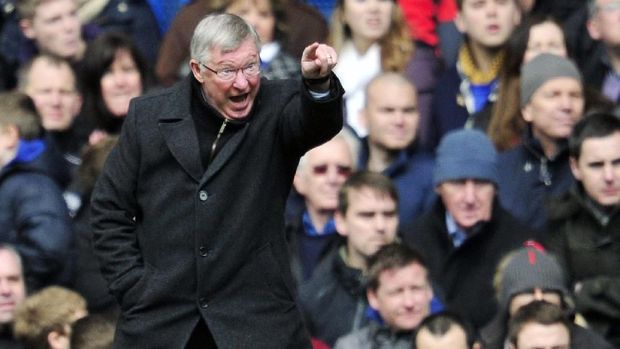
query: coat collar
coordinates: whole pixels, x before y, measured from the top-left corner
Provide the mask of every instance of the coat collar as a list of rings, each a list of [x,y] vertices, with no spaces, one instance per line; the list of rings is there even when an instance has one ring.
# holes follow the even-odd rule
[[[172,154],[179,163],[190,176],[197,182],[205,183],[222,168],[225,163],[229,160],[238,148],[246,134],[250,121],[246,122],[239,132],[235,133],[214,159],[205,172],[202,166],[199,144],[193,118],[191,112],[191,102],[195,95],[193,89],[194,79],[190,74],[173,89],[171,100],[179,101],[178,108],[175,109],[177,113],[173,115],[169,114],[161,115],[158,120],[159,128]]]

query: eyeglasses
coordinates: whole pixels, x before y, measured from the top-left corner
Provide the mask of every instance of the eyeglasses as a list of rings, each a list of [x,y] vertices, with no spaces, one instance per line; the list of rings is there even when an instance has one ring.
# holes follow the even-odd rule
[[[254,62],[250,63],[244,67],[240,68],[225,68],[218,70],[213,69],[209,67],[203,63],[199,61],[198,63],[205,68],[210,71],[216,74],[217,77],[223,81],[231,81],[235,79],[238,71],[242,71],[243,75],[247,78],[253,77],[257,76],[260,72],[260,65],[258,62]]]
[[[331,165],[336,167],[336,172],[338,175],[347,177],[352,173],[352,169],[350,166],[338,165]],[[325,175],[327,172],[330,165],[324,164],[320,165],[317,165],[312,168],[313,173],[316,175]]]

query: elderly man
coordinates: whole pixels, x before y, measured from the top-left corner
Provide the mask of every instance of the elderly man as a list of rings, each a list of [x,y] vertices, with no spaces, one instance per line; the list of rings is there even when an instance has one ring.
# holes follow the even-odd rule
[[[426,266],[421,256],[418,252],[398,243],[392,243],[384,246],[368,260],[367,283],[367,298],[371,307],[378,312],[380,321],[372,322],[366,327],[342,337],[336,342],[335,349],[348,349],[383,348],[387,349],[410,348],[414,331],[426,316],[430,315],[433,293]]]
[[[517,247],[531,236],[525,228],[512,216],[501,207],[496,197],[498,179],[497,154],[491,142],[485,134],[472,128],[449,132],[442,140],[438,148],[434,176],[434,182],[439,198],[431,210],[417,219],[404,232],[404,241],[409,245],[421,251],[427,261],[431,277],[437,284],[437,293],[444,298],[448,310],[452,310],[467,319],[477,328],[484,325],[495,314],[495,305],[491,283],[496,264],[505,253]]]
[[[354,168],[353,154],[346,137],[342,132],[329,141],[309,151],[301,158],[295,175],[293,184],[298,193],[302,195],[305,208],[301,210],[293,221],[287,223],[287,236],[291,261],[291,268],[298,283],[310,279],[315,267],[339,244],[340,239],[337,233],[333,216],[337,208],[339,190]]]
[[[301,61],[301,79],[270,81],[260,79],[259,39],[251,25],[234,15],[216,14],[204,18],[196,28],[191,47],[190,74],[183,82],[155,95],[140,97],[132,102],[117,146],[111,153],[93,193],[92,206],[95,250],[112,293],[118,298],[122,311],[116,334],[116,347],[223,348],[309,348],[311,344],[295,304],[284,229],[283,211],[299,158],[308,150],[332,138],[342,127],[342,87],[331,72],[337,61],[335,50],[327,45],[315,43],[305,49]]]
[[[0,347],[8,349],[17,348],[21,347],[13,337],[12,328],[16,309],[18,305],[22,303],[26,296],[26,286],[23,271],[21,258],[17,251],[10,245],[0,244]]]
[[[574,290],[577,309],[586,319],[591,327],[613,342],[616,346],[620,346],[620,258],[618,251],[620,243],[620,120],[612,114],[596,113],[581,120],[575,127],[569,141],[569,148],[571,169],[577,180],[576,185],[567,193],[551,203],[549,211],[549,221],[547,233],[549,249],[556,253],[567,272],[571,286]]]
[[[552,197],[562,194],[571,187],[574,180],[569,167],[567,140],[575,123],[582,118],[584,110],[584,99],[582,81],[579,70],[569,59],[550,54],[540,54],[523,66],[521,78],[521,109],[523,117],[529,125],[523,138],[523,144],[505,152],[500,155],[499,197],[503,206],[525,225],[537,230],[543,230],[546,221],[545,202]]]

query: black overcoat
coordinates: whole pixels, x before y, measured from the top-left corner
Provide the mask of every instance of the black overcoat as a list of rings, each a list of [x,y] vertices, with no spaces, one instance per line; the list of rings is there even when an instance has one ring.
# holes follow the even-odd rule
[[[94,247],[110,289],[119,301],[122,311],[117,328],[115,348],[183,348],[199,318],[204,319],[219,348],[305,348],[311,345],[295,303],[285,240],[283,212],[299,157],[309,149],[332,138],[342,128],[342,88],[336,78],[332,77],[330,96],[319,101],[313,100],[303,82],[295,80],[263,80],[252,111],[246,124],[224,144],[207,169],[203,171],[191,105],[193,76],[189,77],[175,86],[153,95],[140,97],[132,101],[118,144],[111,153],[95,188],[92,199],[92,222],[94,230]]]

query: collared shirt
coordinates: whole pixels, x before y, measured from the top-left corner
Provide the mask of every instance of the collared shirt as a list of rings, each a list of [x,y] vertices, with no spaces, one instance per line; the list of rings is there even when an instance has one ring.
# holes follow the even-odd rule
[[[321,231],[318,230],[313,224],[310,217],[308,211],[305,211],[302,217],[302,220],[305,233],[309,236],[314,236],[329,235],[337,233],[336,232],[335,222],[333,218],[329,219]]]
[[[307,210],[302,216],[303,234],[300,238],[298,251],[301,265],[303,281],[310,278],[315,268],[322,259],[328,249],[333,243],[336,233],[335,223],[333,218],[328,221],[320,231],[313,224]]]
[[[453,216],[447,211],[445,219],[447,230],[448,230],[448,234],[455,248],[457,248],[461,246],[467,238],[466,232],[459,228]]]

